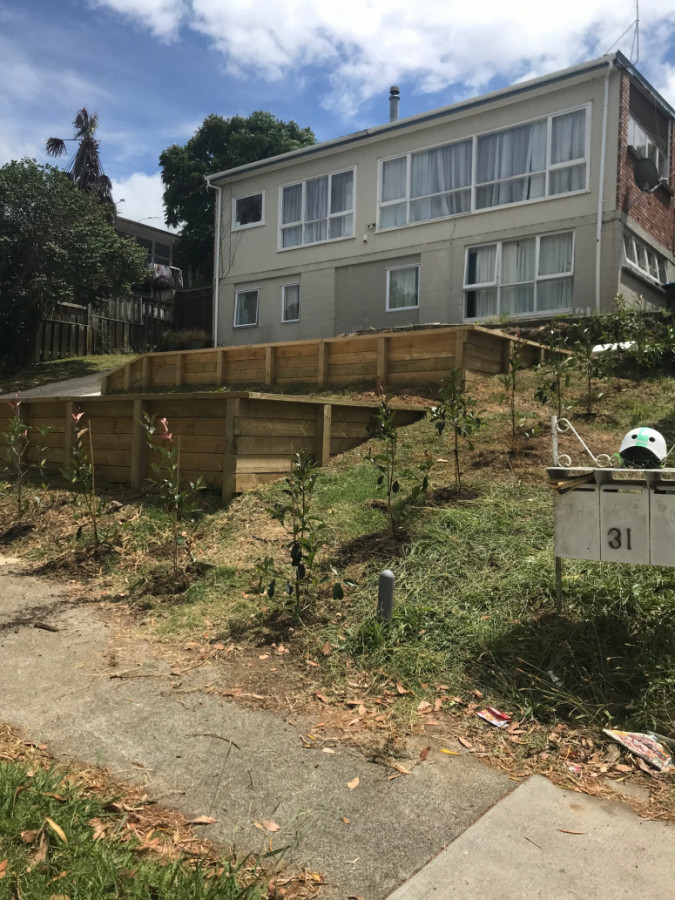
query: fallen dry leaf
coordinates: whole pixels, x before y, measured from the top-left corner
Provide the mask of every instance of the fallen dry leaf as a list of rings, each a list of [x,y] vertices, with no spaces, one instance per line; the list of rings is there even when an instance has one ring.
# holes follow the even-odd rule
[[[406,690],[400,682],[396,682],[396,689],[398,694],[401,695],[405,695],[412,694],[412,691],[408,690]]]
[[[397,763],[389,763],[389,767],[394,769],[398,772],[403,775],[411,775],[411,771],[403,766]]]
[[[563,829],[557,829],[562,833],[574,835],[581,835],[585,834],[585,832]]]
[[[318,663],[314,662],[313,660],[307,659],[305,661],[308,666],[317,667],[318,667]]]
[[[33,829],[21,832],[21,838],[24,843],[28,844],[33,842],[41,833],[42,829]]]
[[[332,652],[331,643],[327,640],[322,647],[322,654],[325,656],[330,656]]]
[[[468,749],[472,749],[473,745],[467,739],[462,737],[458,737],[458,740],[461,745]]]
[[[55,895],[50,895],[49,900],[70,900],[70,896],[69,895],[59,894],[53,894]]]
[[[441,698],[437,698],[434,703],[433,710],[434,708],[434,712],[438,712],[441,710],[443,703],[443,699]]]
[[[270,820],[266,820],[262,819],[261,823],[265,830],[272,833],[280,831],[280,826],[276,823]]]
[[[48,845],[48,840],[44,831],[41,831],[39,845],[32,857],[31,862],[33,866],[37,865],[45,861],[47,857]]]
[[[359,777],[355,777],[352,781],[348,782],[347,785],[350,790],[353,790],[359,785],[360,781]]]
[[[348,824],[350,824],[350,819],[346,818],[347,817],[342,817],[342,819],[343,823]]]
[[[7,864],[8,866],[8,860],[6,859],[0,862],[0,879],[4,878],[6,874]]]
[[[218,821],[216,818],[209,816],[203,815],[196,818],[189,820],[187,824],[198,825],[205,825],[214,824]]]
[[[480,690],[476,689],[475,688],[472,692],[474,696],[478,698],[479,699],[483,699],[483,694]]]
[[[335,750],[333,748],[325,747],[326,748],[322,748],[322,752],[329,754],[335,754]]]
[[[427,701],[422,701],[417,708],[418,713],[423,714],[432,711],[432,704]]]
[[[450,750],[446,748],[440,748],[440,752],[449,755],[453,755],[458,756],[462,755],[459,752]]]
[[[327,704],[329,702],[327,698],[320,692],[315,690],[314,694],[322,703],[326,703]]]
[[[61,827],[53,820],[51,818],[47,817],[45,821],[63,843],[67,843],[67,838],[65,833]]]
[[[425,761],[429,754],[431,747],[428,746],[421,751],[420,755],[420,759]]]

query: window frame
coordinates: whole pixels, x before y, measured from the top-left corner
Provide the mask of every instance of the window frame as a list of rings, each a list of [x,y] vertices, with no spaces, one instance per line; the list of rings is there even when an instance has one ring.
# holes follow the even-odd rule
[[[232,197],[232,219],[231,230],[236,231],[245,230],[264,226],[265,222],[265,189],[258,190],[236,197]],[[240,224],[236,222],[237,202],[257,195],[261,195],[261,218],[259,221],[245,224]]]
[[[469,245],[465,246],[465,255],[463,285],[463,322],[477,322],[504,315],[510,318],[531,318],[556,315],[573,310],[573,306],[542,310],[536,309],[538,296],[538,284],[563,279],[570,279],[573,287],[575,273],[576,229],[565,229],[559,231],[531,234],[509,239]],[[530,240],[535,240],[534,276],[532,280],[504,283],[502,277],[503,245]],[[571,265],[569,272],[539,275],[541,239],[572,234]],[[470,251],[493,246],[496,248],[494,278],[490,281],[471,284],[467,283]],[[503,313],[501,309],[502,288],[532,284],[534,289],[534,311],[522,313]],[[491,315],[470,317],[466,314],[467,306],[467,293],[484,289],[496,289],[496,311]]]
[[[668,180],[670,169],[670,131],[672,127],[672,123],[668,122],[669,133],[665,150],[660,146],[654,138],[653,133],[643,125],[639,118],[629,110],[628,114],[627,133],[627,147],[633,154],[636,158],[652,158],[649,154],[648,149],[650,144],[653,146],[659,163],[655,163],[660,178]],[[631,123],[641,131],[646,140],[647,153],[640,153],[640,146],[630,142]]]
[[[356,231],[357,166],[348,166],[343,168],[318,174],[307,178],[286,183],[279,186],[277,245],[277,252],[285,252],[346,240],[354,240]],[[352,215],[352,234],[332,238],[328,236],[321,241],[304,242],[304,230],[306,225],[319,220],[305,220],[304,215],[307,183],[325,177],[329,178],[329,186],[327,202],[327,212],[325,217],[327,225],[327,235],[330,231],[330,219],[337,219],[348,215]],[[351,209],[334,213],[330,213],[330,207],[332,184],[333,177],[348,172],[352,172],[352,204]],[[285,189],[297,186],[302,185],[301,210],[302,218],[292,223],[283,223],[283,193]],[[292,227],[301,227],[303,240],[299,243],[291,246],[283,247],[283,230]]]
[[[282,284],[281,301],[281,324],[296,323],[300,321],[301,313],[300,314],[301,306],[301,281],[291,282]],[[297,317],[293,319],[285,318],[285,308],[286,289],[290,287],[298,287],[298,313]]]
[[[387,267],[386,272],[386,298],[385,311],[388,313],[395,313],[413,310],[420,308],[421,286],[421,267],[420,263],[407,264]],[[415,305],[402,307],[390,307],[391,272],[400,271],[413,268],[417,270],[417,302]]]
[[[583,104],[512,123],[507,126],[473,133],[451,141],[440,142],[378,159],[378,180],[376,232],[388,232],[396,229],[412,227],[468,215],[493,212],[499,210],[588,193],[592,190],[589,185],[592,112],[592,101]],[[512,203],[481,207],[476,206],[476,191],[481,185],[477,181],[477,149],[478,139],[542,121],[546,121],[546,165],[543,173],[545,177],[545,191],[542,197],[530,198]],[[470,190],[470,207],[467,211],[414,222],[410,221],[410,206],[417,198],[411,197],[411,156],[448,146],[458,145],[467,141],[472,141],[471,182],[467,187],[454,190]],[[584,157],[575,160],[551,163],[553,119],[581,111],[585,112]],[[384,164],[400,159],[406,159],[406,183],[405,196],[397,200],[382,201]],[[550,193],[551,173],[582,164],[586,167],[585,188],[562,193]],[[399,225],[381,226],[381,209],[401,203],[406,203],[406,222]],[[537,173],[526,173],[513,177],[514,179]]]
[[[259,326],[260,320],[260,299],[261,289],[259,287],[236,290],[235,293],[233,315],[233,329],[253,327]],[[239,300],[239,296],[248,293],[257,293],[256,312],[256,321],[241,324],[237,324],[237,312]]]
[[[663,286],[668,280],[670,262],[665,255],[661,253],[629,229],[624,227],[622,238],[622,265],[636,276],[646,281],[652,286],[657,287],[663,291]],[[662,263],[665,268],[665,277],[663,281],[659,278],[654,277],[648,269],[643,268],[640,262],[640,250],[644,251],[645,258],[648,266],[650,262],[649,255],[653,254],[657,264],[657,271]],[[629,258],[626,246],[627,240],[632,241],[635,257],[635,261]]]

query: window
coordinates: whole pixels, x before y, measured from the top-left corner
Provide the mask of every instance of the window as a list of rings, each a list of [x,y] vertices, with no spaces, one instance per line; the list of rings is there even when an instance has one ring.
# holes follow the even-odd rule
[[[467,249],[464,286],[465,292],[465,318],[469,319],[496,316],[520,316],[571,309],[573,296],[573,278],[574,232],[538,236],[515,241],[495,243]]]
[[[353,236],[354,182],[354,170],[347,170],[281,188],[281,220],[280,249],[286,249],[302,245],[323,242]]]
[[[648,132],[633,116],[629,115],[628,124],[628,145],[638,157],[651,159],[654,163],[660,177],[668,178],[668,160],[667,145],[659,146]]]
[[[146,250],[146,266],[152,265],[153,260],[153,248],[151,240],[140,237],[135,237],[134,239],[138,246]]]
[[[419,307],[419,265],[409,266],[387,269],[386,307],[387,311],[394,311],[415,308]]]
[[[258,325],[259,300],[259,289],[254,290],[240,291],[235,293],[234,327],[242,327]]]
[[[155,242],[154,249],[154,262],[158,264],[170,265],[171,257],[171,250],[169,245],[158,242]]]
[[[662,284],[668,282],[668,264],[666,259],[654,250],[647,244],[628,231],[624,231],[623,240],[625,261],[629,268],[636,270],[644,277],[655,283]]]
[[[260,192],[243,197],[233,199],[233,230],[237,230],[248,227],[264,224],[263,220],[264,208],[264,192]]]
[[[390,228],[582,190],[586,189],[586,107],[496,132],[386,160],[381,163],[379,228]]]
[[[282,323],[299,321],[300,317],[300,283],[282,285]]]

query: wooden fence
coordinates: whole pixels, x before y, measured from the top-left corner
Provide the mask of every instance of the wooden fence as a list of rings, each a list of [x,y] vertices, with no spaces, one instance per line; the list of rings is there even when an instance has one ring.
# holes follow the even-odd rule
[[[29,430],[28,463],[46,459],[47,468],[56,471],[64,469],[72,449],[74,412],[84,412],[80,427],[88,425],[92,432],[96,473],[105,481],[141,487],[149,474],[152,457],[141,422],[144,414],[167,417],[174,440],[180,442],[182,470],[186,478],[203,477],[208,486],[221,491],[224,499],[281,477],[289,471],[292,455],[301,448],[311,451],[320,464],[325,465],[331,456],[353,448],[368,439],[368,427],[377,404],[345,401],[327,402],[247,392],[223,394],[209,393],[140,395],[70,399],[24,399],[20,410]],[[397,426],[409,424],[424,416],[426,410],[395,403]],[[7,422],[12,413],[7,404],[0,404],[0,450],[3,445]],[[35,430],[36,426],[49,426],[51,430],[44,438]]]
[[[146,354],[114,371],[102,380],[102,393],[160,387],[177,387],[187,385],[271,386],[292,384],[339,385],[380,381],[384,386],[400,388],[439,383],[452,367],[462,370],[466,382],[478,375],[489,375],[508,371],[508,363],[516,337],[474,324],[371,334],[284,343],[221,347],[204,350],[178,351]],[[544,358],[546,347],[531,341],[522,341],[522,361],[524,366],[534,365]]]

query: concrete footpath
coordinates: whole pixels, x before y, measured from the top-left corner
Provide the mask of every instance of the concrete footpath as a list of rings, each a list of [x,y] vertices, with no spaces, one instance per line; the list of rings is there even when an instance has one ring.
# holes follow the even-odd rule
[[[302,738],[317,720],[250,709],[201,689],[207,683],[227,688],[227,671],[207,664],[183,676],[180,693],[170,687],[170,663],[152,654],[150,646],[117,633],[94,607],[72,599],[65,588],[25,575],[21,565],[0,558],[0,719],[27,730],[59,757],[105,765],[120,779],[145,783],[148,794],[190,816],[210,815],[219,820],[199,833],[245,852],[287,847],[286,862],[324,874],[327,884],[320,896],[327,899],[410,900],[457,898],[622,898],[639,892],[655,900],[675,897],[675,829],[660,823],[645,822],[619,804],[561,791],[537,776],[520,785],[470,757],[433,753],[409,775],[389,780],[392,770],[372,761],[355,749],[336,742],[333,754],[304,748]],[[277,833],[263,833],[255,824],[265,819],[281,826]],[[110,677],[133,668],[134,678]],[[58,632],[35,627],[36,622],[56,627]]]

